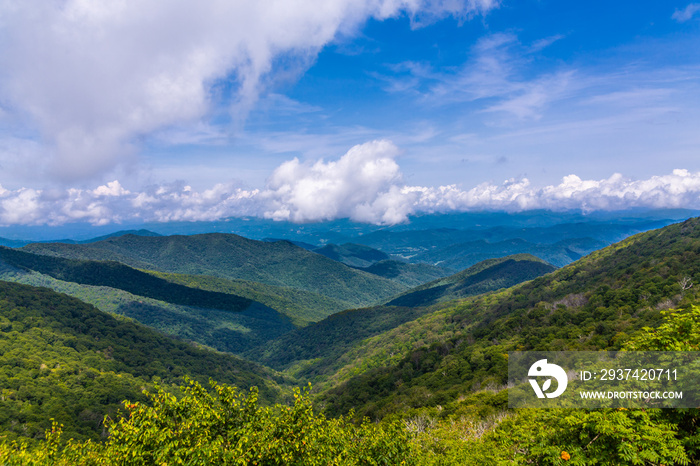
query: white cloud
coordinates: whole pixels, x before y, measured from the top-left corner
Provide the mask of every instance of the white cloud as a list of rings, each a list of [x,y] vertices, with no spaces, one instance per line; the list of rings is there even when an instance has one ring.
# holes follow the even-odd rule
[[[130,193],[129,191],[124,189],[119,182],[116,180],[98,187],[92,193],[97,196],[122,196]]]
[[[320,49],[340,35],[352,35],[369,17],[381,20],[404,13],[411,16],[416,24],[451,15],[462,17],[485,13],[498,5],[494,0],[289,0],[205,0],[197,2],[174,2],[167,0],[126,0],[110,2],[99,0],[62,0],[46,3],[21,0],[0,1],[0,102],[17,114],[31,121],[49,150],[48,173],[65,180],[85,179],[111,168],[136,152],[134,140],[158,130],[204,119],[218,113],[246,114],[268,82],[274,82],[280,71],[290,71],[295,76],[310,65]],[[228,108],[214,108],[221,101],[228,102]]]
[[[380,140],[355,146],[337,161],[325,162],[321,160],[312,165],[304,165],[297,159],[284,163],[274,171],[269,181],[268,188],[264,195],[272,207],[264,213],[265,217],[280,220],[291,220],[296,222],[325,220],[347,217],[356,220],[377,223],[395,223],[397,217],[395,200],[401,201],[402,197],[396,197],[395,188],[402,182],[398,164],[393,160],[399,150],[392,142]]]
[[[685,9],[681,10],[676,9],[671,17],[678,22],[685,22],[693,18],[696,13],[700,11],[700,3],[692,3],[687,5]]]
[[[377,140],[353,147],[339,159],[306,164],[294,159],[281,164],[272,174],[265,189],[243,189],[232,184],[218,184],[210,189],[199,192],[182,183],[149,187],[141,190],[127,190],[116,180],[93,189],[39,190],[22,188],[14,190],[0,186],[0,225],[31,225],[88,222],[97,225],[130,221],[199,221],[241,216],[253,216],[302,222],[347,218],[362,222],[381,224],[404,223],[412,213],[487,210],[519,211],[533,209],[619,210],[638,207],[700,209],[700,174],[679,168],[668,174],[635,181],[617,173],[603,180],[585,180],[574,174],[565,176],[558,185],[535,187],[526,179],[510,179],[500,184],[484,183],[469,189],[454,185],[431,187],[406,185],[402,180],[402,174],[396,159],[400,151],[391,141]]]

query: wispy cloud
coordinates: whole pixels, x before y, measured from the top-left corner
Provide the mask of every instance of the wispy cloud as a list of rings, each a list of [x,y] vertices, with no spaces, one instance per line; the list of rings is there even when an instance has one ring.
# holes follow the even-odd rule
[[[374,224],[393,224],[406,221],[409,215],[419,212],[441,212],[495,209],[513,211],[544,209],[620,210],[635,207],[664,208],[700,208],[700,174],[679,168],[668,174],[637,181],[616,173],[605,179],[585,180],[576,175],[565,176],[559,184],[536,187],[527,178],[505,180],[502,184],[486,183],[467,189],[457,185],[430,187],[406,184],[396,159],[400,151],[391,141],[377,140],[355,146],[337,160],[318,160],[314,163],[303,163],[296,159],[285,162],[275,169],[264,189],[244,189],[232,183],[216,185],[209,189],[197,191],[183,182],[153,186],[138,191],[127,189],[116,180],[92,189],[40,190],[25,188],[13,190],[0,187],[0,225],[31,225],[88,222],[97,225],[130,221],[198,221],[240,216],[254,216],[299,222],[346,218]]]
[[[478,106],[475,111],[502,112],[520,119],[538,119],[547,105],[566,96],[575,89],[573,78],[576,70],[568,69],[543,72],[533,77],[526,71],[535,54],[564,38],[561,34],[541,39],[529,45],[521,43],[513,33],[496,33],[482,38],[473,46],[470,58],[460,66],[452,69],[435,70],[425,63],[407,62],[390,66],[393,75],[374,75],[386,84],[384,89],[389,92],[414,94],[427,104],[441,106],[459,103],[473,103]]]
[[[538,52],[545,49],[556,42],[565,38],[565,35],[559,34],[547,37],[534,41],[528,48],[529,52],[533,53]]]
[[[700,3],[691,3],[681,10],[676,9],[671,17],[678,22],[685,22],[691,20],[696,14],[696,13],[700,12]]]
[[[292,0],[273,4],[252,0],[235,1],[206,0],[195,3],[152,0],[109,2],[70,0],[40,4],[18,0],[0,1],[0,99],[5,111],[26,119],[45,145],[44,162],[52,176],[68,181],[89,178],[122,162],[124,155],[138,151],[136,140],[157,131],[215,117],[232,118],[248,112],[261,94],[280,80],[292,79],[311,65],[320,49],[340,35],[352,36],[370,18],[380,20],[406,13],[418,22],[428,22],[451,15],[462,18],[487,12],[498,6],[495,0],[438,1],[428,0]]]

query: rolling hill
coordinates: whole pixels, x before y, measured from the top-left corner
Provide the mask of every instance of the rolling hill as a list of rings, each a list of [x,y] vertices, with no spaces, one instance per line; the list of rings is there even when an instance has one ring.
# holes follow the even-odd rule
[[[377,262],[390,259],[389,255],[381,251],[364,245],[350,243],[346,243],[341,245],[331,244],[315,249],[313,251],[324,256],[336,261],[344,263],[348,265],[360,268],[367,267]]]
[[[265,284],[243,280],[229,279],[204,275],[195,275],[166,273],[149,271],[149,273],[170,282],[204,290],[234,294],[263,304],[287,316],[295,326],[304,326],[347,308],[347,304],[319,294],[302,290]]]
[[[31,243],[29,241],[19,240],[14,240],[0,237],[0,246],[13,247],[21,247]]]
[[[72,242],[80,244],[92,243],[122,236],[127,235],[131,235],[151,237],[156,237],[161,235],[152,231],[144,229],[140,229],[136,230],[122,230],[112,233],[93,238],[87,240],[77,241],[72,241]]]
[[[358,244],[347,243],[340,245],[330,244],[312,251],[357,269],[394,281],[406,287],[413,287],[451,274],[453,270],[424,263],[411,264],[405,261],[400,261],[379,250]]]
[[[694,218],[678,224],[636,235],[592,254],[568,266],[533,280],[503,291],[446,303],[435,311],[386,332],[364,340],[342,356],[346,363],[337,373],[336,380],[342,382],[319,398],[329,413],[340,414],[354,408],[359,415],[379,417],[411,407],[446,405],[480,387],[503,385],[507,377],[505,352],[517,350],[595,350],[619,348],[631,334],[645,326],[657,326],[661,320],[661,310],[671,307],[683,307],[697,301],[697,291],[691,284],[700,282],[700,219]]]
[[[363,341],[435,311],[435,307],[427,307],[444,299],[467,296],[493,290],[534,278],[554,270],[555,268],[531,256],[523,255],[505,259],[490,260],[447,278],[419,287],[391,301],[388,305],[343,311],[312,325],[286,334],[262,347],[250,350],[244,354],[251,359],[279,370],[291,369],[290,373],[303,379],[313,380],[317,384],[330,376],[347,362],[343,356]],[[404,304],[391,304],[401,300]]]
[[[0,382],[2,401],[0,405],[0,429],[6,438],[26,437],[38,439],[44,437],[44,431],[51,427],[51,418],[62,424],[69,437],[99,439],[106,435],[102,422],[105,414],[115,417],[123,400],[141,401],[145,399],[142,390],[157,383],[169,388],[181,382],[186,375],[205,384],[210,377],[243,387],[258,386],[263,398],[269,402],[280,399],[279,384],[285,380],[271,371],[233,356],[197,348],[130,321],[107,314],[77,299],[43,288],[0,281]]]
[[[251,300],[230,294],[191,288],[164,280],[155,276],[114,261],[77,260],[34,254],[23,251],[0,247],[0,259],[9,265],[47,275],[59,280],[73,282],[86,285],[103,286],[124,290],[133,294],[178,304],[238,312],[245,310],[252,304]]]
[[[424,284],[406,292],[388,302],[387,305],[415,307],[432,305],[441,302],[458,299],[516,285],[524,281],[530,280],[555,270],[556,268],[529,254],[521,254],[495,259],[489,259],[478,263],[459,273]]]
[[[251,240],[232,234],[203,234],[190,236],[150,237],[127,235],[87,244],[36,243],[23,247],[23,251],[72,259],[112,260],[137,268],[162,272],[198,275],[208,275],[231,279],[239,279],[304,290],[323,295],[353,307],[376,303],[407,289],[390,280],[352,268],[284,241],[271,243]]]
[[[414,287],[436,279],[449,275],[454,271],[445,268],[423,263],[408,263],[390,259],[377,262],[369,266],[359,269],[372,274],[389,279],[408,287]]]
[[[224,351],[237,353],[275,338],[295,328],[289,317],[259,302],[230,293],[217,291],[209,291],[171,282],[115,262],[77,260],[31,254],[23,251],[0,248],[0,279],[13,282],[46,287],[76,297],[105,311],[130,317],[141,323],[171,335]]]

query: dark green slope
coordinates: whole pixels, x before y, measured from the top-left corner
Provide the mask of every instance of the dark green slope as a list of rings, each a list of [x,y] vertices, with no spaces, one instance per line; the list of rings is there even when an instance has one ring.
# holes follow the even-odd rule
[[[347,303],[342,302],[316,293],[286,287],[282,287],[244,280],[229,279],[204,275],[195,275],[154,272],[148,272],[169,281],[190,287],[233,294],[259,302],[286,315],[297,326],[305,326],[312,322],[316,322],[332,314],[347,308]]]
[[[407,287],[413,287],[451,274],[453,270],[440,267],[425,263],[413,264],[392,259],[389,255],[379,250],[359,244],[346,243],[341,245],[331,244],[315,249],[314,252],[362,271],[391,280]]]
[[[120,289],[138,295],[172,303],[238,312],[246,309],[252,304],[251,300],[234,295],[191,288],[164,280],[152,275],[113,261],[101,261],[77,260],[34,254],[23,251],[0,247],[0,260],[16,267],[38,272],[60,280],[95,286],[104,286]]]
[[[386,304],[390,305],[414,307],[419,306],[426,306],[445,301],[459,299],[503,288],[507,288],[556,270],[556,268],[529,254],[522,254],[483,261],[461,272],[417,287],[393,299]]]
[[[173,273],[208,275],[233,279],[240,279],[312,291],[346,303],[350,306],[359,306],[377,302],[404,291],[405,287],[386,279],[357,270],[284,241],[272,243],[251,240],[232,234],[204,234],[189,236],[148,237],[128,235],[84,245],[52,244],[37,243],[24,247],[26,251],[69,258],[115,260],[134,267]]]
[[[44,286],[71,295],[96,306],[101,310],[131,317],[143,324],[177,337],[202,344],[223,351],[238,353],[277,337],[295,328],[289,317],[263,304],[228,292],[210,291],[174,283],[115,262],[77,260],[31,254],[23,251],[0,248],[0,279],[32,285]]]
[[[106,286],[127,291],[135,295],[156,299],[175,304],[214,309],[228,310],[239,312],[250,309],[254,300],[283,314],[278,320],[290,320],[297,326],[303,326],[346,308],[348,304],[315,293],[242,280],[234,280],[202,275],[170,274],[149,271],[143,272],[115,262],[80,260],[33,254],[23,251],[0,248],[0,261],[12,266],[41,273],[60,280],[95,286]],[[50,283],[41,285],[51,287]],[[10,277],[5,280],[14,281]]]
[[[288,333],[262,347],[244,353],[249,358],[281,370],[302,362],[303,367],[295,370],[295,376],[305,379],[311,379],[321,376],[329,376],[345,362],[343,355],[361,341],[380,334],[435,310],[425,306],[439,302],[439,296],[431,293],[432,303],[425,294],[435,290],[444,292],[445,297],[478,290],[491,291],[515,280],[519,283],[555,269],[532,256],[523,255],[504,260],[496,259],[475,266],[468,270],[442,280],[447,288],[440,286],[441,280],[417,288],[416,294],[410,293],[398,299],[405,301],[404,305],[395,304],[362,309],[349,310],[335,314],[311,326]]]
[[[350,243],[346,243],[341,245],[331,244],[315,249],[314,252],[325,256],[333,260],[344,263],[351,266],[358,267],[367,267],[377,262],[389,259],[389,255],[381,251],[364,245]]]
[[[102,420],[105,414],[115,416],[122,400],[143,400],[142,389],[157,381],[169,387],[187,375],[205,384],[209,378],[243,387],[258,386],[264,399],[271,401],[278,399],[280,393],[276,381],[283,381],[271,372],[252,363],[224,354],[201,349],[174,339],[132,322],[118,319],[76,299],[47,289],[0,281],[0,429],[6,437],[23,436],[42,439],[46,428],[50,428],[50,417],[63,425],[69,437],[99,439],[103,434]]]
[[[378,354],[371,349],[380,347],[383,355],[400,350],[403,356],[385,360],[385,364],[354,371],[358,375],[325,393],[319,400],[331,414],[343,413],[354,407],[360,415],[381,416],[410,407],[444,405],[482,386],[500,386],[507,381],[507,352],[515,350],[585,350],[616,349],[634,332],[644,326],[659,325],[661,310],[670,307],[683,307],[697,301],[697,287],[689,285],[700,283],[700,219],[695,218],[662,229],[639,234],[588,256],[568,266],[536,279],[501,292],[469,298],[412,321],[374,338],[371,345],[360,351],[360,360],[368,361]]]
[[[293,371],[296,378],[309,380],[319,376],[329,376],[339,363],[339,358],[359,341],[384,332],[428,313],[429,309],[419,307],[413,308],[406,308],[391,306],[379,306],[368,308],[347,310],[334,314],[323,320],[303,328],[297,329],[263,345],[242,354],[247,358],[278,370],[284,370],[301,363],[304,368]]]
[[[150,301],[134,295],[133,299],[126,299],[113,310],[114,313],[132,318],[142,324],[183,340],[194,342],[217,350],[238,354],[280,337],[296,328],[287,318],[276,311],[255,301],[243,311],[233,314],[212,309],[183,306],[175,306],[159,301]]]
[[[283,238],[273,238],[267,237],[269,238],[263,238],[262,241],[267,242],[271,242],[286,241],[290,242],[295,245],[304,249],[312,251],[318,248],[320,246],[313,244],[308,243],[301,241],[291,240]]]
[[[384,260],[363,268],[358,269],[389,279],[409,287],[414,287],[446,276],[452,273],[452,269],[447,269],[424,263],[407,263],[394,260]]]

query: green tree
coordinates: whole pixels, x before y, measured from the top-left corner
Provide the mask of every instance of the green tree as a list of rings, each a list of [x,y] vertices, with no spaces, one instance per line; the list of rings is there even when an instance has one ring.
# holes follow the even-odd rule
[[[108,422],[111,434],[105,444],[71,442],[61,445],[60,430],[56,428],[47,433],[47,441],[31,449],[24,443],[0,444],[0,464],[141,465],[404,465],[415,464],[408,432],[398,423],[373,424],[367,421],[357,426],[343,418],[329,419],[315,413],[310,403],[309,390],[294,390],[294,405],[259,406],[257,389],[243,392],[231,386],[212,382],[212,392],[208,391],[194,380],[181,388],[183,395],[179,398],[160,389],[156,393],[148,394],[148,403],[125,403],[126,416]]]

